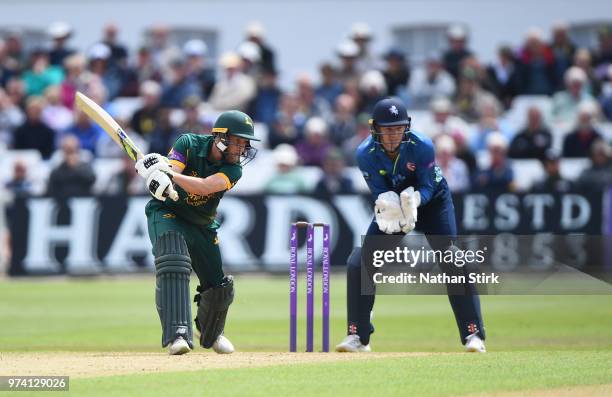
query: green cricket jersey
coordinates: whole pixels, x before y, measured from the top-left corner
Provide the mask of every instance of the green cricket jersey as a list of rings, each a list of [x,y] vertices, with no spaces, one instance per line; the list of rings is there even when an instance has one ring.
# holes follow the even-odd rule
[[[182,134],[176,141],[170,151],[168,157],[172,164],[182,169],[182,174],[195,177],[204,178],[216,174],[224,178],[226,182],[226,191],[232,188],[242,176],[242,167],[237,164],[228,164],[224,162],[212,162],[207,158],[214,143],[214,137],[210,135],[189,134]],[[152,198],[148,205],[161,205],[170,210],[179,217],[191,223],[202,225],[206,225],[215,229],[219,226],[215,219],[218,205],[225,192],[223,191],[203,196],[185,192],[181,187],[175,184],[174,186],[179,195],[179,200],[175,202],[168,198],[164,203]]]

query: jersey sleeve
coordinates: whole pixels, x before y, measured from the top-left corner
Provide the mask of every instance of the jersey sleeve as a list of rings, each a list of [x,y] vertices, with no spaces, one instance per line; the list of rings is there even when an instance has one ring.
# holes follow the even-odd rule
[[[242,167],[238,165],[223,165],[215,175],[218,175],[225,179],[226,185],[226,190],[231,189],[238,181],[242,175]]]
[[[373,200],[377,199],[378,195],[389,190],[386,182],[383,176],[379,174],[376,165],[372,159],[367,157],[362,153],[357,154],[357,160],[358,166],[369,188],[372,195]]]
[[[423,145],[422,149],[419,154],[416,169],[417,185],[416,187],[420,194],[421,198],[421,206],[424,205],[432,198],[437,182],[436,183],[435,157],[433,145],[431,143]]]
[[[186,167],[190,144],[189,139],[187,135],[180,135],[175,142],[170,150],[168,154],[168,158],[171,164],[177,166],[182,170]]]

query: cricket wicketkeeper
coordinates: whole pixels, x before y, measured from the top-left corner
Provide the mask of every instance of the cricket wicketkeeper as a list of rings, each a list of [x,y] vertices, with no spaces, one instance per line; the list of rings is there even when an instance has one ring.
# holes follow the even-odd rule
[[[257,150],[251,147],[250,141],[260,141],[254,136],[253,120],[241,111],[228,111],[221,114],[216,121],[210,135],[184,134],[177,139],[169,153],[168,158],[156,153],[148,154],[136,163],[137,172],[146,179],[148,188],[154,198],[146,206],[149,236],[152,243],[156,269],[156,304],[162,327],[162,347],[168,346],[170,355],[184,354],[193,349],[189,284],[190,275],[193,268],[199,280],[195,301],[198,305],[197,315],[195,319],[196,328],[200,331],[200,343],[203,348],[211,348],[219,354],[234,352],[234,346],[223,334],[228,309],[234,298],[233,277],[224,275],[217,234],[219,225],[215,218],[218,205],[225,192],[231,189],[241,177],[243,166],[255,157]],[[165,198],[175,188],[179,197],[176,202]]]
[[[457,234],[453,201],[446,181],[435,161],[433,142],[428,138],[410,130],[411,120],[403,103],[397,98],[386,98],[376,104],[370,121],[371,135],[362,142],[357,150],[356,159],[375,201],[375,216],[365,235],[406,234],[416,229],[426,235],[432,248],[444,250],[452,247]],[[370,335],[373,331],[370,317],[374,302],[374,295],[361,295],[361,250],[358,246],[352,252],[347,262],[347,306],[348,322],[347,337],[336,347],[336,351],[347,352],[357,352],[370,351]],[[469,352],[485,352],[484,342],[485,336],[478,294],[473,285],[466,284],[462,294],[448,294],[462,341]]]

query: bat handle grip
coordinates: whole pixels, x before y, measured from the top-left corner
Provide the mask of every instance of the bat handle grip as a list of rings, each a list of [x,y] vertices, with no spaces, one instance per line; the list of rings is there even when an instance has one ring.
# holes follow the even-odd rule
[[[175,189],[171,186],[170,186],[165,190],[164,195],[166,197],[168,197],[174,201],[178,201],[179,197],[178,194]]]

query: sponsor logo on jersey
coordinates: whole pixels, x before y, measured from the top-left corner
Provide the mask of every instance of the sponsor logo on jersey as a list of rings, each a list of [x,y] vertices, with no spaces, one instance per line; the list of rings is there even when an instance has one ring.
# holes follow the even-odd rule
[[[436,165],[434,169],[435,176],[435,182],[438,183],[442,180],[443,176],[443,175],[442,171],[440,167]]]

